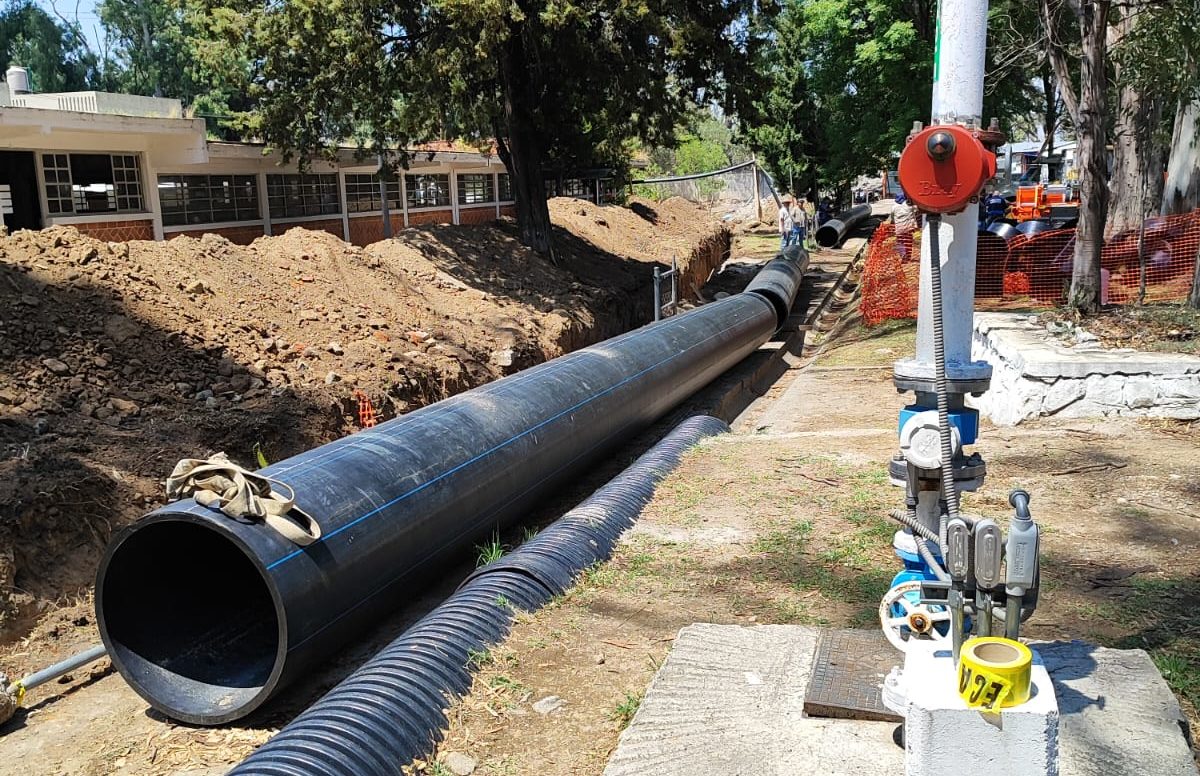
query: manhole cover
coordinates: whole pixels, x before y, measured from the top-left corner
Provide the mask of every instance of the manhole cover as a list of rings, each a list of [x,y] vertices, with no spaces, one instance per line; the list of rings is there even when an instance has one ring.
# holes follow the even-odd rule
[[[813,667],[805,697],[804,710],[808,716],[902,722],[902,718],[883,705],[881,687],[884,679],[893,667],[902,663],[903,658],[878,630],[823,630],[817,644]]]

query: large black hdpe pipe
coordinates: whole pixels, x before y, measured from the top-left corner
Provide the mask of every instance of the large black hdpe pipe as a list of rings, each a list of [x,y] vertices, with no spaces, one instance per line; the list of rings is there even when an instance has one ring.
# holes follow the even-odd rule
[[[832,248],[844,241],[850,232],[872,215],[872,207],[867,204],[862,204],[844,211],[818,228],[816,234],[816,242],[823,247]]]
[[[394,609],[471,546],[523,514],[548,492],[575,476],[756,349],[779,328],[798,290],[808,254],[796,250],[767,264],[763,281],[738,294],[553,360],[262,469],[262,474],[294,488],[297,504],[323,526],[322,539],[302,549],[260,523],[237,521],[188,499],[163,506],[114,537],[101,561],[96,586],[97,625],[114,664],[133,688],[163,715],[194,724],[221,724],[245,716],[367,626]],[[780,261],[798,266],[786,284]]]
[[[469,691],[471,659],[505,637],[517,610],[531,611],[568,590],[583,570],[610,556],[621,534],[633,524],[653,495],[656,485],[678,465],[685,451],[704,438],[729,431],[727,424],[713,417],[699,416],[688,418],[609,483],[509,555],[475,572],[448,600],[383,649],[230,772],[232,776],[399,776],[402,767],[430,752],[446,726],[447,696],[459,696]]]

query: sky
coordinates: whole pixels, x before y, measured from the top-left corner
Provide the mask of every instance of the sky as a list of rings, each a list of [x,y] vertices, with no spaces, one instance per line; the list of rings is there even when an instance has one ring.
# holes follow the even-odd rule
[[[37,0],[40,5],[57,18],[65,18],[70,21],[78,21],[91,47],[98,52],[103,50],[104,35],[96,7],[99,0]]]

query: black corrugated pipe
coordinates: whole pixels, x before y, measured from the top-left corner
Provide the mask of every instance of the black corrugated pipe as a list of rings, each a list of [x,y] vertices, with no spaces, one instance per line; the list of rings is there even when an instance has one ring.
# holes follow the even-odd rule
[[[163,714],[193,724],[219,724],[243,717],[354,635],[397,606],[466,549],[523,514],[552,489],[568,481],[756,349],[784,322],[778,310],[790,308],[800,283],[783,283],[777,265],[772,272],[778,284],[730,297],[553,360],[275,464],[260,472],[295,489],[297,506],[320,522],[324,536],[302,548],[260,523],[235,520],[188,499],[165,505],[115,536],[101,560],[96,586],[97,625],[114,664],[137,692]],[[784,261],[807,262],[802,251]]]
[[[844,211],[818,228],[816,238],[818,245],[829,248],[836,247],[848,236],[851,230],[855,228],[869,217],[873,211],[869,204],[862,204]]]
[[[506,636],[517,609],[531,610],[569,589],[583,570],[609,557],[620,535],[631,526],[652,497],[657,484],[678,465],[685,451],[704,438],[729,431],[725,422],[705,415],[689,418],[607,484],[511,554],[475,572],[453,596],[385,648],[288,725],[230,773],[242,776],[396,776],[404,765],[430,752],[446,725],[447,696],[462,695],[470,688],[470,658]]]

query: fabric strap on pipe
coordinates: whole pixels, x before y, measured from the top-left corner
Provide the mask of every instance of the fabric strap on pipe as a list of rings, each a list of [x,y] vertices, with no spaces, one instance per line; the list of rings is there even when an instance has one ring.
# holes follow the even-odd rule
[[[184,459],[178,462],[166,483],[167,497],[173,499],[192,497],[203,506],[220,511],[232,518],[260,520],[296,545],[308,546],[322,536],[318,522],[295,505],[295,492],[286,484],[252,472],[234,463],[222,452],[208,459]]]

